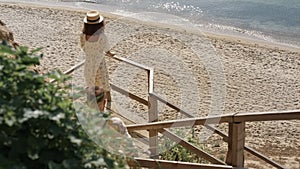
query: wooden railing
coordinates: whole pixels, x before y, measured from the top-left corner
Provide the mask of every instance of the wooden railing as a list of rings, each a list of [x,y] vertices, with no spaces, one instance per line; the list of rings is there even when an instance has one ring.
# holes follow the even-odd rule
[[[267,112],[239,113],[235,113],[227,114],[212,116],[197,118],[190,118],[174,120],[157,122],[144,124],[139,124],[129,125],[127,126],[128,130],[143,130],[156,129],[156,130],[165,128],[186,127],[184,126],[204,125],[207,120],[219,119],[219,123],[239,123],[246,122],[263,121],[284,120],[299,120],[300,118],[300,110],[292,110],[290,111],[281,111]]]
[[[158,119],[157,105],[157,101],[151,94],[153,93],[154,89],[154,69],[150,67],[140,64],[125,58],[114,55],[110,55],[110,57],[119,61],[129,64],[133,66],[141,69],[145,71],[147,71],[148,87],[148,101],[145,100],[131,93],[120,88],[113,84],[111,84],[112,89],[120,93],[128,96],[132,99],[137,101],[143,104],[148,106],[148,116],[149,122],[156,122]],[[158,155],[157,147],[158,145],[158,131],[156,130],[149,130],[149,150],[151,153],[152,157],[157,157]]]
[[[200,118],[191,118],[179,120],[174,120],[144,124],[129,125],[127,128],[129,131],[138,130],[151,130],[155,129],[159,131],[164,134],[165,128],[181,127],[199,125],[204,125],[207,120],[217,119],[220,120],[219,123],[229,123],[229,136],[228,136],[218,129],[209,125],[205,126],[217,132],[216,133],[223,137],[226,142],[228,142],[228,151],[226,160],[226,164],[231,165],[235,167],[244,167],[244,150],[245,150],[268,163],[277,168],[286,168],[260,153],[249,147],[245,146],[245,122],[265,121],[278,120],[300,120],[300,110],[294,110],[290,111],[266,112],[248,113],[243,113],[227,114],[223,115]],[[186,145],[185,147],[189,149]]]
[[[160,133],[172,140],[178,143],[187,149],[208,161],[216,165],[198,164],[192,163],[178,162],[154,159],[149,159],[135,158],[135,162],[130,162],[131,166],[154,168],[197,168],[214,169],[231,168],[235,167],[240,168],[244,168],[244,150],[272,165],[277,168],[283,169],[284,167],[253,149],[249,147],[245,146],[245,122],[280,120],[300,120],[300,110],[273,112],[241,113],[236,113],[205,117],[201,118],[194,118],[192,114],[165,100],[154,93],[154,69],[132,61],[128,59],[114,55],[115,56],[109,56],[119,61],[129,64],[146,71],[148,76],[148,100],[139,97],[111,83],[111,89],[141,103],[148,106],[149,123],[143,124],[128,125],[127,127],[130,132],[137,130],[145,130],[149,131],[149,148],[152,158],[158,158],[158,133]],[[203,125],[216,133],[222,137],[224,141],[228,143],[228,151],[226,161],[226,163],[214,157],[208,153],[196,147],[178,136],[167,130],[167,128],[191,126],[195,126],[196,125]],[[158,122],[158,114],[157,105],[158,101],[189,117],[186,119]],[[228,136],[223,132],[217,128],[204,123],[208,120],[216,120],[220,123],[229,123],[229,132]],[[83,65],[85,61],[83,61],[63,73],[69,74]],[[49,82],[55,82],[53,80]]]

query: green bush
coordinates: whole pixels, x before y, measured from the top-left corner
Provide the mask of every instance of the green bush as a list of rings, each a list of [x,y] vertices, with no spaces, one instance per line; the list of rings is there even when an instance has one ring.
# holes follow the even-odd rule
[[[0,149],[0,169],[69,169],[92,168],[123,168],[125,163],[123,158],[117,157],[108,153],[90,140],[81,127],[76,117],[71,97],[68,93],[70,87],[65,83],[69,78],[58,71],[43,75],[30,70],[29,67],[39,63],[39,60],[42,55],[38,55],[39,50],[29,51],[28,47],[21,47],[15,50],[8,46],[3,42],[0,46]],[[50,78],[56,80],[55,84],[45,82]]]
[[[209,162],[202,158],[197,156],[197,154],[193,153],[177,143],[167,138],[164,138],[164,145],[161,145],[162,148],[160,149],[166,150],[160,154],[160,158],[164,160],[178,161],[196,163],[207,163]],[[207,148],[202,145],[194,136],[194,130],[192,130],[191,136],[188,136],[187,139],[188,142],[205,151],[208,151]],[[175,133],[178,135],[182,135],[182,130],[175,130]]]

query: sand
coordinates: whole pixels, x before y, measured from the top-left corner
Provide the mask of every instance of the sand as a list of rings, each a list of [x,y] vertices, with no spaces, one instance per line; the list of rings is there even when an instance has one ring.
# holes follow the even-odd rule
[[[300,109],[300,49],[228,36],[218,35],[211,33],[201,33],[197,31],[179,29],[175,27],[158,24],[138,22],[134,20],[121,19],[113,15],[104,14],[107,19],[106,33],[110,39],[112,49],[117,55],[128,58],[134,61],[154,68],[155,92],[166,99],[197,117],[202,117],[207,115],[240,112],[255,112]],[[33,5],[0,3],[0,17],[14,33],[15,41],[22,45],[28,46],[32,48],[43,47],[44,56],[38,69],[43,74],[55,69],[65,71],[83,59],[84,55],[79,46],[79,37],[82,27],[82,20],[86,11],[75,9],[50,8]],[[300,165],[300,120],[280,121],[246,123],[246,145],[255,149],[288,168],[298,169]],[[111,82],[145,99],[147,98],[147,72],[121,63],[110,58],[106,58]],[[113,93],[114,104],[124,116],[143,122],[147,122],[147,107]],[[204,141],[205,147],[210,148],[210,153],[216,155],[221,158],[225,158],[226,145],[221,138],[214,135],[208,140]],[[165,120],[185,118],[175,111],[162,104],[159,104],[159,120]],[[262,161],[246,153],[246,167],[253,168],[272,168]],[[81,80],[80,75],[82,69],[73,75],[75,83]],[[202,128],[198,127],[195,135],[200,136]],[[222,129],[226,130],[226,125],[221,125]]]

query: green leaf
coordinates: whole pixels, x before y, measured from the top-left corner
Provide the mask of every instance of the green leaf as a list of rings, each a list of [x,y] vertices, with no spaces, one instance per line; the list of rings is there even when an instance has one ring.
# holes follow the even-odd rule
[[[29,151],[28,153],[28,157],[32,160],[36,160],[39,159],[39,155],[38,152],[33,152]]]
[[[69,136],[70,141],[73,143],[78,145],[79,147],[81,145],[82,141],[82,140],[75,137],[71,135],[72,136]]]
[[[37,118],[41,116],[48,115],[49,115],[49,113],[45,111],[37,110],[35,110],[33,111],[29,109],[25,109],[24,112],[25,112],[23,116],[23,118],[19,119],[19,122],[22,123],[25,121],[26,121],[32,118]]]
[[[15,55],[13,54],[17,53],[8,46],[0,46],[0,54],[2,55],[6,55],[4,56],[9,55]]]
[[[14,125],[16,121],[16,117],[14,116],[14,112],[9,111],[9,113],[8,111],[6,115],[5,113],[4,119],[5,123],[9,126],[10,126],[10,127]]]
[[[32,53],[35,53],[40,51],[44,48],[41,47],[40,48],[34,49],[30,52]]]
[[[48,164],[48,168],[51,169],[64,169],[62,165],[63,164],[59,164],[52,162],[54,161],[50,161]]]
[[[65,119],[65,114],[63,113],[58,113],[58,114],[52,117],[51,116],[51,120],[58,122],[60,122],[61,119]]]

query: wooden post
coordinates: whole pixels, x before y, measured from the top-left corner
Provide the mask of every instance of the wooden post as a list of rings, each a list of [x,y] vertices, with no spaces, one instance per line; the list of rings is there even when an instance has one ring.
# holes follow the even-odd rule
[[[154,158],[158,158],[158,130],[149,130],[149,149],[151,153],[151,157]],[[148,105],[149,111],[149,122],[157,122],[158,120],[157,100],[157,99],[150,94],[149,97],[149,101]]]
[[[244,167],[244,154],[245,136],[245,122],[241,122],[237,123],[233,122],[234,123],[229,123],[229,130],[228,147],[228,151],[226,161],[227,164],[233,166],[233,167],[242,168]]]

